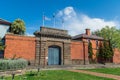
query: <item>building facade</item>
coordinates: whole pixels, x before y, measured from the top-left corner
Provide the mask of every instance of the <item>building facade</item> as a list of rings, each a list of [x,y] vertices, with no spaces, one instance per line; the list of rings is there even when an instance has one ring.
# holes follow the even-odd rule
[[[92,35],[90,29],[86,29],[84,34],[80,34],[73,37],[72,38],[73,40],[84,41],[88,42],[88,46],[91,41],[92,46],[93,56],[92,55],[93,60],[98,61],[97,57],[97,53],[101,44],[103,43],[104,40],[105,42],[104,38],[94,35]]]
[[[9,32],[11,23],[5,20],[1,19],[0,20],[0,41],[2,41],[4,45],[4,38],[6,33]],[[4,56],[4,51],[0,51],[0,58],[3,58]]]
[[[26,36],[24,35],[17,35],[10,33],[6,33],[5,36],[5,47],[6,45],[2,58],[14,58],[12,57],[19,58],[23,58],[29,61],[31,65],[40,66],[42,67],[54,65],[78,65],[89,64],[89,59],[88,46],[90,42],[92,43],[93,57],[94,59],[98,58],[96,56],[96,54],[99,49],[100,44],[104,41],[104,39],[95,35],[93,35],[90,33],[90,29],[86,29],[85,33],[84,34],[80,34],[73,37],[72,37],[69,35],[67,30],[58,29],[46,27],[42,27],[39,29],[41,30],[34,33],[35,37]],[[119,50],[116,49],[114,52],[113,61],[115,63],[120,63]],[[10,23],[6,23],[3,21],[2,20],[2,25],[10,25]],[[9,30],[8,28],[6,31]]]
[[[35,32],[35,37],[24,36],[20,35],[10,34],[6,34],[5,39],[6,47],[4,53],[4,57],[7,58],[11,58],[15,56],[17,57],[15,58],[19,58],[20,57],[29,60],[32,65],[40,66],[45,67],[43,66],[58,65],[72,65],[72,64],[76,65],[85,64],[89,64],[88,55],[88,43],[85,41],[72,40],[72,38],[68,33],[66,30],[57,29],[45,27],[41,27],[39,32]]]
[[[38,65],[62,65],[66,64],[67,65],[71,64],[70,52],[71,50],[70,46],[71,44],[71,37],[66,30],[63,30],[51,28],[41,27],[40,31],[38,32],[36,32],[34,33],[36,37],[36,58],[35,63]]]
[[[5,20],[1,19],[0,20],[0,38],[4,38],[6,33],[9,32],[11,23]]]

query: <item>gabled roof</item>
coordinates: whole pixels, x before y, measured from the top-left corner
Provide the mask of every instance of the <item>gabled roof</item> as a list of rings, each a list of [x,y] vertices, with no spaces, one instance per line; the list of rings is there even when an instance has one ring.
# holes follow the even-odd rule
[[[5,20],[1,19],[0,20],[0,24],[9,25],[11,25],[11,23]]]
[[[102,40],[104,40],[104,38],[94,35],[90,35],[82,34],[78,34],[80,35],[73,36],[72,39],[75,40],[73,39],[78,39],[82,38],[89,39]]]

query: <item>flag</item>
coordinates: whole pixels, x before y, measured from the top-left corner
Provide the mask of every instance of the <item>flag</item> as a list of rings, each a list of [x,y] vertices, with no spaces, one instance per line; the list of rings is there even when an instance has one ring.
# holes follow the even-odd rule
[[[43,14],[43,20],[42,18],[43,22],[43,27],[45,23],[45,21],[50,21],[51,19],[44,15],[44,12]]]
[[[50,21],[51,19],[44,15],[43,18],[43,20]]]

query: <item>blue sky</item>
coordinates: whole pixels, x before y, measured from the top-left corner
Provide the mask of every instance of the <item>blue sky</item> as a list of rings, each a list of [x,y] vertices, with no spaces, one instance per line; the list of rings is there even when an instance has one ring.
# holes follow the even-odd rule
[[[111,26],[115,26],[118,28],[119,28],[120,18],[120,0],[0,0],[0,18],[13,22],[15,19],[20,18],[24,20],[26,24],[27,34],[32,34],[34,31],[39,30],[39,29],[42,24],[42,19],[43,11],[47,18],[52,19],[50,20],[46,20],[45,22],[45,26],[48,26],[53,27],[53,21],[52,16],[55,12],[56,16],[56,28],[68,29],[71,35],[75,35],[80,33],[84,31],[85,28],[89,28],[93,31],[101,28],[107,25]],[[61,19],[64,19],[64,26],[62,26]]]

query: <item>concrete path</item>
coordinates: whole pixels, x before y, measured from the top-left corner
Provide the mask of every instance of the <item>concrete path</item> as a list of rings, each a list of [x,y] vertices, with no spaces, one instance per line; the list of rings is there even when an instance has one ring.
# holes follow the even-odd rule
[[[94,72],[82,70],[68,70],[74,72],[78,72],[88,74],[97,76],[102,77],[110,78],[118,80],[120,80],[120,76],[110,74],[106,74],[102,73]]]

